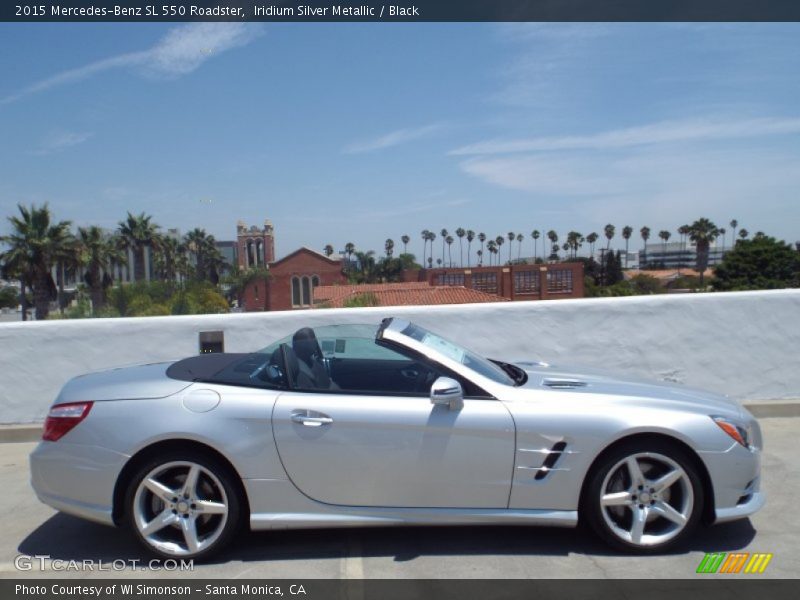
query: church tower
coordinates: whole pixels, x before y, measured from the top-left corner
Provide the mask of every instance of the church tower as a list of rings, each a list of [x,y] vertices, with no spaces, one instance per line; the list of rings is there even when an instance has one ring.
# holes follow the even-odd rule
[[[249,227],[242,221],[237,222],[237,239],[239,268],[243,270],[255,267],[264,267],[275,260],[274,237],[274,228],[270,220],[265,220],[261,229],[254,225]]]

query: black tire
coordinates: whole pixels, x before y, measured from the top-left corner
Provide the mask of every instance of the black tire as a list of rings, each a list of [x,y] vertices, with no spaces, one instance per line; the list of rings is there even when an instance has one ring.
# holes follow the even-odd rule
[[[166,559],[182,559],[205,560],[222,551],[232,540],[242,527],[243,515],[242,506],[243,502],[238,477],[229,466],[212,455],[196,451],[171,451],[147,460],[138,468],[130,481],[125,494],[123,523],[148,552]],[[214,540],[195,552],[177,553],[169,551],[155,545],[145,538],[137,525],[137,502],[146,507],[150,504],[161,502],[161,506],[153,511],[168,510],[169,506],[159,500],[154,500],[153,495],[147,498],[140,496],[137,501],[137,492],[144,479],[154,471],[175,463],[190,463],[198,466],[202,469],[198,486],[205,488],[211,493],[218,492],[217,488],[221,487],[225,494],[219,493],[217,498],[209,498],[227,506],[227,513],[224,518],[219,515],[197,515],[197,522],[207,518],[209,527],[218,519],[214,536],[208,536],[207,540],[215,536]],[[163,528],[164,537],[176,537],[176,546],[183,534],[178,535],[173,529],[179,529],[180,525],[173,524]],[[195,530],[199,539],[202,523],[198,523]],[[186,515],[172,511],[178,517]],[[170,539],[166,539],[167,546],[172,545]],[[181,467],[175,465],[174,469],[178,471]],[[190,503],[191,509],[196,506]]]
[[[688,452],[676,443],[658,439],[639,439],[619,444],[603,454],[598,460],[589,474],[581,502],[580,516],[600,538],[614,548],[635,554],[653,554],[665,552],[685,542],[692,534],[700,521],[705,500],[702,482],[693,458]],[[659,457],[664,457],[681,467],[686,477],[674,484],[666,493],[675,496],[671,499],[662,492],[661,499],[651,500],[649,488],[637,492],[640,488],[625,480],[626,474],[630,477],[629,468],[620,466],[621,460],[649,453],[654,457],[640,456],[636,459],[657,479],[659,464],[669,469],[669,465],[660,462]],[[683,515],[685,522],[681,525],[657,513],[645,518],[644,532],[649,540],[633,544],[634,513],[647,515],[650,507],[639,503],[644,497],[657,508],[663,505],[663,498],[673,502],[691,502]],[[601,504],[604,485],[616,480],[625,482],[617,484],[626,489],[615,493],[625,493],[629,484],[632,489],[632,505],[605,507]],[[631,539],[623,539],[622,535],[629,521],[631,529]],[[651,527],[651,534],[647,534],[647,527]],[[657,542],[659,536],[666,539]],[[670,527],[675,528],[674,532],[670,533]],[[611,524],[618,526],[616,531]]]

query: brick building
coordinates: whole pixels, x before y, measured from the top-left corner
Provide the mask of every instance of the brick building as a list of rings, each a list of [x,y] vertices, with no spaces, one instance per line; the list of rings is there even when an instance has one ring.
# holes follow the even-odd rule
[[[552,264],[520,264],[492,267],[454,268],[439,268],[405,272],[405,281],[425,281],[432,286],[456,286],[479,291],[514,301],[571,298],[584,298],[584,272],[582,263],[554,263]]]
[[[270,278],[266,280],[255,281],[248,285],[243,296],[243,309],[247,311],[283,310],[310,308],[314,301],[314,289],[320,285],[328,286],[347,283],[347,279],[343,273],[341,260],[328,257],[304,246],[279,260],[268,263]]]

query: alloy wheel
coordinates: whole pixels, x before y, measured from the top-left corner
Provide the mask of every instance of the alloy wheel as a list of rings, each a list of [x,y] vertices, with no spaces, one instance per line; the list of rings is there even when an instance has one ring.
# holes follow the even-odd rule
[[[600,488],[600,509],[605,523],[612,533],[622,541],[640,547],[660,546],[678,536],[686,527],[692,517],[695,499],[692,484],[686,470],[670,457],[654,452],[640,452],[628,456],[618,461],[608,472]]]
[[[148,472],[138,484],[133,500],[133,522],[143,540],[157,551],[170,556],[194,556],[212,547],[225,530],[229,515],[229,499],[219,478],[205,466],[189,461],[173,461],[161,465]]]

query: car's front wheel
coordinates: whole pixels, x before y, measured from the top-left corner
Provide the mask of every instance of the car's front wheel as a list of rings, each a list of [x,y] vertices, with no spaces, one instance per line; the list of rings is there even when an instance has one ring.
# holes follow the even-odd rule
[[[172,452],[149,461],[140,468],[132,479],[126,497],[126,519],[134,534],[147,549],[165,558],[205,558],[222,549],[235,534],[240,522],[240,498],[230,469],[213,457],[192,453]]]
[[[594,530],[611,545],[625,550],[643,553],[662,552],[686,539],[696,527],[700,519],[704,500],[702,484],[692,458],[678,445],[657,440],[643,440],[620,445],[603,456],[590,476],[582,504],[583,515]]]

